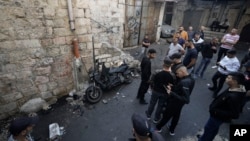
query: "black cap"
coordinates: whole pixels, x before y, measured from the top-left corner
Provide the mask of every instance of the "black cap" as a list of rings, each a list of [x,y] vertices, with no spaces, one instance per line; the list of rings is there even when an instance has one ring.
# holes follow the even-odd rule
[[[250,66],[250,60],[243,65],[243,66],[247,68],[249,68]]]
[[[229,54],[235,55],[236,54],[236,50],[235,49],[231,49],[226,52]]]
[[[183,56],[182,55],[181,53],[174,53],[174,54],[170,56],[171,61],[172,60],[175,59],[179,59]]]
[[[151,54],[156,53],[156,50],[154,49],[149,49],[148,52],[149,53]]]
[[[36,117],[23,117],[15,119],[11,122],[9,129],[10,133],[15,136],[19,134],[28,127],[32,125],[35,125],[38,121],[39,120],[38,116],[34,116]]]
[[[136,133],[140,136],[146,136],[150,137],[151,135],[150,129],[150,125],[147,120],[146,118],[141,115],[135,113],[135,114],[132,115],[132,121],[133,127]]]

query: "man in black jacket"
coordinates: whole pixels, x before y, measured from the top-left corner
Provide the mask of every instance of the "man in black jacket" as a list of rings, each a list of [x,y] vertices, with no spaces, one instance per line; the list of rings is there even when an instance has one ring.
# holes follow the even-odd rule
[[[148,52],[147,56],[145,56],[142,60],[140,67],[141,67],[141,83],[138,91],[137,98],[138,99],[140,100],[140,104],[149,104],[145,101],[144,96],[145,98],[145,93],[146,93],[148,89],[150,84],[151,68],[151,63],[150,59],[154,59],[156,56],[156,50],[154,49],[149,49]]]
[[[213,100],[209,107],[210,117],[205,126],[205,130],[203,135],[199,138],[199,141],[212,141],[218,132],[220,125],[225,122],[229,122],[233,119],[237,119],[239,116],[241,109],[242,104],[245,98],[246,91],[244,85],[243,87],[244,80],[245,82],[244,74],[238,72],[234,72],[229,74],[226,79],[226,82],[229,87],[229,88]]]
[[[169,132],[171,136],[175,135],[174,131],[176,126],[177,126],[180,116],[182,108],[185,105],[183,104],[188,104],[190,101],[190,96],[194,87],[195,82],[193,78],[189,75],[185,66],[183,66],[176,70],[176,76],[180,79],[174,87],[173,90],[172,89],[173,86],[170,85],[166,86],[167,94],[169,96],[167,99],[165,110],[163,113],[163,119],[156,125],[156,129],[160,132],[162,127],[172,118],[172,119],[171,123],[169,127]]]
[[[195,72],[195,76],[193,77],[198,77],[196,76],[203,78],[203,75],[213,56],[213,54],[215,54],[217,50],[217,48],[218,38],[214,37],[211,41],[212,42],[206,43],[205,43],[201,46],[203,46],[201,51],[202,55],[202,59],[196,71]],[[201,69],[201,73],[200,71]]]

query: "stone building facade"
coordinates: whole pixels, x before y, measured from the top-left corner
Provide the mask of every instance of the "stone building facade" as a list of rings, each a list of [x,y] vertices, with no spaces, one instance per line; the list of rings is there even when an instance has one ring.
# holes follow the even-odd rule
[[[74,63],[75,57],[72,51],[72,39],[77,38],[79,43],[80,57],[80,61],[88,70],[93,64],[93,52],[92,48],[94,44],[96,57],[110,66],[116,61],[124,58],[124,55],[121,50],[130,37],[137,38],[138,44],[146,32],[150,34],[153,41],[155,37],[154,31],[157,26],[157,22],[159,15],[159,7],[154,7],[161,4],[155,3],[150,0],[144,0],[142,4],[140,0],[71,0],[73,11],[73,22],[76,30],[71,30],[69,19],[68,4],[67,0],[5,0],[0,2],[0,97],[0,119],[3,119],[19,111],[20,107],[32,99],[39,98],[47,102],[65,95],[70,91],[76,87],[76,81],[82,80],[81,83],[87,80],[81,75],[77,75]],[[139,34],[134,34],[138,27],[144,31]],[[134,15],[139,17],[138,19],[129,21],[128,19],[132,19]],[[83,72],[87,72],[83,65],[79,67]],[[129,55],[125,57],[132,59]],[[143,6],[144,9],[137,8]],[[128,35],[133,34],[133,36]]]

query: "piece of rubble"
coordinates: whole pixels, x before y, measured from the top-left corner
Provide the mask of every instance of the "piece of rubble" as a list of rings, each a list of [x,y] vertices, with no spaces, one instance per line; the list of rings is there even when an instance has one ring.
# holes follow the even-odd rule
[[[108,101],[104,99],[104,100],[101,101],[105,104],[109,103],[108,102]]]
[[[46,103],[46,101],[41,98],[35,98],[33,99],[32,99],[28,101],[24,104],[21,106],[20,111],[26,113],[30,113],[37,112],[43,108],[43,105],[47,104]]]

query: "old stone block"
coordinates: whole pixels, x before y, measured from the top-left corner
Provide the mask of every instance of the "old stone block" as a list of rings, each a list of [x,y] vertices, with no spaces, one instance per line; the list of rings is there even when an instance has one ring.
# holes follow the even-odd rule
[[[8,73],[13,72],[14,72],[18,69],[17,68],[16,64],[6,64],[4,68],[4,72]]]
[[[68,12],[67,9],[57,9],[56,12],[56,16],[59,17],[67,17],[68,16]]]
[[[34,48],[41,47],[40,41],[37,39],[33,39],[29,40],[16,40],[15,43],[17,48]]]
[[[86,51],[87,49],[87,44],[85,43],[80,43],[79,46],[79,50],[82,51]]]
[[[23,98],[23,95],[22,94],[18,92],[13,92],[15,93],[11,93],[6,95],[1,96],[6,103],[13,101],[15,101],[21,98]]]
[[[83,18],[85,16],[84,13],[84,9],[80,8],[82,9],[75,8],[74,11],[74,17],[77,18]]]
[[[32,97],[38,94],[39,92],[37,87],[33,86],[32,87],[19,90],[22,92],[22,93],[24,97]]]
[[[43,100],[44,98],[46,100],[52,97],[53,96],[51,92],[41,92],[41,96]]]
[[[19,72],[15,72],[14,75],[15,75],[17,79],[21,79],[28,78],[32,76],[32,71],[21,71]]]
[[[29,88],[33,86],[33,84],[32,80],[27,78],[22,78],[24,79],[17,79],[16,82],[15,86],[20,90]]]
[[[57,89],[53,90],[53,95],[58,96],[56,95],[61,95],[67,93],[67,91],[65,87],[58,87],[60,88],[55,88]]]
[[[35,81],[36,84],[43,84],[49,82],[49,78],[45,76],[36,76]]]
[[[92,50],[93,46],[93,43],[91,42],[87,42],[87,48],[88,50]]]
[[[23,105],[21,106],[20,111],[22,112],[29,113],[36,112],[42,109],[43,105],[47,104],[46,103],[43,99],[39,98],[35,98],[33,99],[32,99],[28,101]]]
[[[43,27],[37,27],[33,29],[30,29],[31,34],[30,32],[29,37],[32,39],[39,39],[44,37],[44,34],[45,36],[47,32],[48,34],[47,29],[51,28],[50,29],[52,28],[50,27],[47,28]]]
[[[60,48],[56,46],[54,46],[52,47],[47,49],[47,53],[49,53],[47,55],[52,57],[56,57],[56,56],[60,55]]]
[[[82,27],[76,27],[75,33],[78,34],[84,34],[88,33],[88,31],[84,26]]]
[[[25,9],[26,17],[29,18],[43,18],[43,8],[38,7],[40,8],[34,7],[30,7]]]
[[[91,42],[92,40],[92,34],[88,34],[86,35],[82,35],[78,36],[79,42]]]
[[[90,19],[84,18],[76,18],[75,20],[75,24],[78,28],[79,27],[87,25],[90,25]]]
[[[35,69],[35,73],[38,75],[50,74],[51,72],[51,66],[48,66],[44,67],[40,67]]]
[[[57,83],[55,82],[50,82],[46,84],[48,85],[48,88],[50,90],[52,90],[56,88],[57,87]]]
[[[36,60],[35,59],[27,58],[28,59],[24,60],[23,61],[21,64],[23,68],[27,67],[31,67],[35,65],[36,64]]]
[[[0,113],[2,114],[3,113],[7,113],[17,108],[17,106],[16,102],[13,102],[3,105],[0,106]]]
[[[55,8],[51,7],[46,7],[45,6],[44,11],[45,18],[54,17],[55,15]]]
[[[67,46],[68,45],[72,45],[74,43],[72,42],[75,37],[76,36],[66,36],[65,38]]]
[[[24,18],[26,14],[25,13],[25,9],[20,7],[8,7],[9,11],[11,12],[10,15],[12,15],[18,18]]]
[[[73,35],[73,34],[69,28],[54,28],[54,34],[57,36],[66,36]]]
[[[45,37],[52,37],[53,33],[53,28],[51,27],[46,27],[45,30]]]
[[[45,57],[47,58],[42,58],[41,63],[43,66],[46,66],[51,64],[54,63],[54,59],[51,57]]]
[[[59,4],[58,0],[47,0],[49,6],[50,5],[52,7],[58,7],[59,5]]]
[[[51,46],[53,44],[53,40],[51,39],[41,39],[41,45],[44,47]]]
[[[60,52],[62,55],[66,54],[70,54],[72,50],[71,47],[72,46],[65,45],[64,46],[60,46]]]
[[[47,85],[45,84],[40,84],[42,85],[38,85],[38,90],[39,88],[40,92],[46,92],[47,90]]]
[[[53,20],[46,20],[45,23],[46,27],[47,26],[53,27],[54,25],[54,24]]]
[[[0,47],[1,53],[4,53],[5,51],[8,52],[12,50],[15,50],[16,48],[15,42],[13,41],[3,41],[2,43],[1,41]]]
[[[85,12],[85,18],[90,18],[91,16],[90,8],[89,10],[88,8],[84,10]]]
[[[89,4],[88,6],[89,2],[88,0],[76,0],[75,6],[78,8],[89,8]]]
[[[67,1],[63,0],[59,0],[59,3],[61,7],[66,8],[67,6]]]
[[[64,28],[69,27],[69,23],[68,20],[64,19],[60,19],[62,18],[58,19],[55,19],[54,22],[54,27],[57,28]]]
[[[53,39],[53,43],[57,45],[65,45],[66,42],[65,37],[57,37]]]

